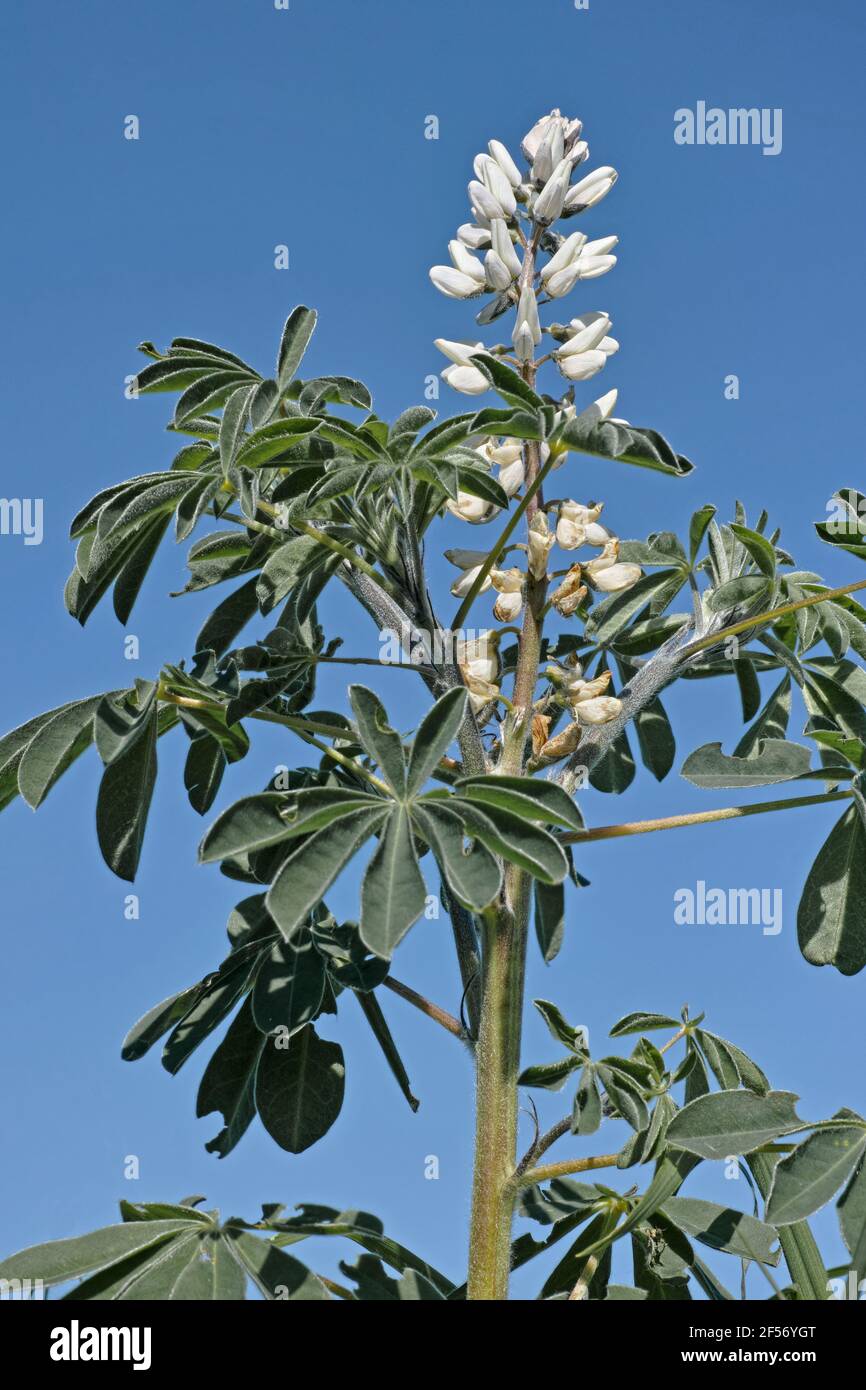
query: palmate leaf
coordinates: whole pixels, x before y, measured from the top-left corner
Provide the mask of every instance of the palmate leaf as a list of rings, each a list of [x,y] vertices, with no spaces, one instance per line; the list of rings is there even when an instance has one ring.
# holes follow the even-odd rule
[[[428,1281],[441,1293],[447,1297],[455,1292],[455,1284],[433,1266],[406,1248],[385,1235],[382,1222],[370,1213],[354,1211],[341,1212],[329,1207],[300,1204],[299,1215],[267,1222],[267,1229],[276,1232],[273,1243],[278,1247],[292,1245],[307,1238],[319,1236],[341,1236],[349,1239],[377,1257],[400,1274],[414,1271]]]
[[[106,1227],[83,1236],[34,1246],[0,1262],[0,1280],[40,1280],[46,1288],[80,1280],[62,1299],[66,1301],[243,1301],[248,1278],[267,1300],[319,1301],[330,1297],[323,1282],[303,1264],[236,1218],[221,1226],[218,1212],[199,1212],[189,1203],[200,1199],[185,1199],[186,1204],[146,1203],[121,1203],[122,1224]]]
[[[206,1151],[215,1153],[221,1158],[226,1157],[241,1139],[256,1115],[255,1090],[256,1070],[267,1040],[255,1022],[251,1001],[248,997],[209,1061],[199,1085],[196,1104],[196,1117],[203,1117],[218,1110],[224,1118],[224,1127],[217,1136],[205,1145]]]
[[[362,939],[371,952],[388,960],[405,934],[425,910],[426,890],[414,848],[411,821],[408,811],[399,805],[390,814],[376,851],[367,868],[362,886],[360,927]]]

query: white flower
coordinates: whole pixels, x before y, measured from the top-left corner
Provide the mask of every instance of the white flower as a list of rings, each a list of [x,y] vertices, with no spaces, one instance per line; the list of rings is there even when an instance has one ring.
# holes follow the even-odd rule
[[[521,147],[526,159],[530,162],[534,161],[542,142],[548,137],[550,130],[560,130],[565,148],[570,148],[578,139],[582,129],[582,123],[579,119],[570,121],[562,116],[558,109],[554,109],[550,114],[543,117],[536,123],[523,139]]]
[[[563,124],[556,122],[552,122],[539,146],[532,163],[531,176],[534,182],[541,184],[546,183],[562,160],[565,149]]]
[[[612,324],[610,318],[601,313],[590,313],[579,319],[572,320],[568,327],[576,329],[575,333],[556,350],[556,357],[561,358],[599,348]]]
[[[607,358],[605,353],[597,349],[591,351],[575,353],[567,356],[558,361],[559,369],[565,377],[572,381],[582,381],[589,380],[606,366]]]
[[[479,369],[472,365],[471,359],[475,354],[486,350],[483,341],[475,344],[439,339],[435,339],[435,345],[454,365],[444,370],[441,375],[452,388],[464,394],[479,395],[490,389],[490,382]]]
[[[459,393],[473,396],[482,394],[490,389],[490,383],[486,376],[478,368],[467,365],[455,365],[444,370],[441,374],[446,383]]]
[[[584,574],[593,587],[604,593],[614,593],[623,591],[633,586],[642,576],[642,569],[637,564],[618,563],[619,543],[618,538],[610,537],[599,556],[584,566]]]
[[[521,186],[522,176],[506,147],[500,142],[496,140],[491,140],[488,145],[489,154],[494,159],[510,182],[513,189],[517,190]]]
[[[497,252],[490,250],[485,257],[485,267],[487,283],[493,288],[499,291],[503,291],[509,288],[513,280],[513,276]]]
[[[500,594],[494,605],[493,614],[496,621],[503,623],[513,623],[519,615],[523,606],[523,596],[521,591]]]
[[[533,355],[534,343],[532,331],[528,323],[524,320],[516,324],[512,337],[515,353],[520,361],[529,361]]]
[[[522,459],[523,449],[522,442],[512,437],[507,437],[499,445],[490,440],[488,447],[488,453],[491,461],[504,468],[518,460]]]
[[[581,702],[573,706],[574,717],[580,724],[593,725],[600,725],[611,722],[620,715],[622,708],[622,702],[615,697],[601,697]]]
[[[531,286],[525,285],[521,293],[517,310],[517,324],[526,323],[530,330],[534,344],[538,345],[542,339],[542,332],[539,319],[536,296]]]
[[[611,270],[617,264],[617,257],[610,255],[592,256],[582,255],[576,263],[579,279],[584,280],[597,278]]]
[[[498,647],[501,634],[496,630],[484,630],[473,640],[456,640],[456,661],[466,684],[470,691],[470,700],[473,708],[476,712],[491,699],[495,699],[499,692],[496,684],[500,670]]]
[[[602,200],[614,185],[618,176],[616,170],[609,166],[603,166],[584,177],[569,191],[565,200],[564,210],[569,213],[575,213],[593,206]]]
[[[468,190],[472,207],[489,221],[507,216],[505,209],[484,183],[474,180],[468,184]],[[509,184],[509,192],[514,199]]]
[[[495,219],[491,224],[491,235],[492,247],[511,273],[512,277],[515,278],[521,273],[522,263],[517,254],[506,224],[503,219]]]
[[[493,196],[502,209],[506,217],[512,217],[516,209],[516,200],[512,184],[495,159],[488,156],[482,156],[479,162],[481,181]]]
[[[618,392],[615,387],[577,415],[576,419],[588,425],[598,424],[610,418],[616,405]]]
[[[605,593],[614,593],[623,591],[633,586],[642,576],[641,568],[635,564],[615,564],[591,574],[588,573],[595,562],[590,562],[590,566],[585,567],[591,582],[594,588]]]
[[[462,570],[475,569],[481,566],[487,558],[488,552],[481,550],[472,550],[460,548],[453,548],[444,552],[444,558],[450,563]]]
[[[434,266],[429,273],[431,281],[435,287],[448,297],[456,299],[467,299],[475,296],[482,292],[483,284],[479,285],[476,279],[450,266]]]
[[[545,184],[532,209],[532,214],[536,223],[540,225],[548,225],[557,220],[562,212],[569,183],[569,176],[567,172],[561,172],[558,167]]]
[[[474,280],[479,288],[485,285],[485,271],[482,265],[459,240],[452,240],[448,245],[448,251],[455,269]]]
[[[554,299],[563,297],[571,292],[575,285],[581,277],[580,262],[576,261],[570,265],[552,275],[545,284],[545,288],[549,296]]]
[[[565,239],[557,251],[543,267],[540,272],[542,283],[546,284],[553,274],[565,269],[573,263],[587,242],[586,234],[579,232],[575,232]]]
[[[608,255],[613,248],[618,244],[619,238],[615,235],[587,242],[583,249],[583,253],[587,256],[601,256]]]
[[[451,594],[456,597],[463,598],[470,592],[481,570],[481,564],[471,568],[465,569],[460,577],[451,587]],[[492,581],[488,572],[478,592],[483,593],[490,588]]]
[[[483,524],[489,521],[499,512],[499,508],[472,494],[458,490],[457,501],[449,499],[446,504],[448,510],[456,517],[471,524]]]
[[[434,340],[434,345],[447,357],[454,363],[461,365],[467,365],[471,363],[471,358],[478,353],[486,351],[484,343],[479,341],[475,343],[439,339]]]
[[[556,530],[556,542],[562,549],[571,550],[578,548],[587,543],[587,528],[596,523],[603,509],[603,504],[586,506],[569,499],[560,505]]]
[[[525,482],[525,471],[522,456],[500,468],[498,481],[509,498],[515,496]]]
[[[574,674],[567,679],[563,688],[566,699],[573,705],[591,700],[603,695],[611,681],[611,671],[605,671],[591,681],[584,680],[580,668],[576,668],[580,674]]]
[[[470,249],[477,250],[490,245],[491,241],[490,231],[482,227],[478,227],[471,223],[464,223],[458,229],[457,238]]]
[[[529,571],[533,578],[537,580],[542,580],[546,576],[548,556],[555,540],[555,535],[549,532],[547,518],[544,512],[538,511],[534,516],[529,526],[528,532]]]

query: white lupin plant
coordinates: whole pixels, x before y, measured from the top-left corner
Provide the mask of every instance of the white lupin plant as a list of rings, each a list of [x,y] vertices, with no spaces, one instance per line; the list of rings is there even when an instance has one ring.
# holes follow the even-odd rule
[[[866,580],[828,590],[813,572],[795,572],[763,515],[752,529],[741,504],[727,526],[707,504],[692,515],[686,542],[667,530],[622,543],[565,466],[572,453],[684,478],[693,468],[659,433],[615,418],[616,389],[578,409],[574,387],[601,372],[617,348],[608,311],[584,310],[565,322],[546,322],[568,293],[613,268],[616,240],[554,227],[598,204],[617,178],[609,166],[582,174],[589,151],[579,123],[552,111],[522,141],[523,169],[498,140],[476,158],[469,193],[474,221],[461,226],[432,282],[450,299],[489,297],[476,318],[482,327],[511,312],[505,344],[439,339],[446,383],[465,397],[498,396],[439,422],[425,404],[382,420],[364,383],[342,376],[298,376],[317,315],[301,304],[287,316],[271,378],[215,344],[179,337],[163,352],[145,340],[138,391],[178,393],[172,428],[192,438],[165,469],[101,490],[72,521],[77,554],[64,599],[82,624],[111,587],[116,616],[124,626],[173,512],[178,540],[208,522],[189,550],[190,592],[236,581],[206,619],[185,662],[35,716],[0,739],[0,809],[19,794],[34,809],[90,743],[102,762],[95,830],[105,864],[125,882],[135,881],[158,771],[164,773],[163,739],[185,744],[184,792],[202,816],[249,749],[259,721],[287,739],[292,764],[223,809],[202,838],[198,856],[243,892],[229,920],[230,952],[220,965],[140,1016],[121,1048],[131,1062],[159,1043],[172,1074],[235,1012],[202,1075],[195,1112],[224,1120],[207,1149],[225,1158],[255,1118],[281,1150],[300,1155],[328,1134],[356,1077],[338,1040],[344,1013],[359,1008],[410,1109],[417,1100],[386,1007],[395,994],[469,1049],[475,1068],[475,1152],[468,1260],[453,1279],[391,1237],[360,1200],[352,1211],[269,1201],[253,1224],[196,1205],[122,1202],[123,1224],[0,1259],[0,1286],[78,1284],[68,1298],[241,1299],[248,1275],[265,1299],[497,1301],[508,1297],[510,1270],[566,1238],[569,1246],[545,1276],[539,1299],[683,1301],[690,1279],[721,1308],[731,1298],[692,1243],[704,1241],[764,1274],[785,1254],[789,1276],[770,1281],[777,1299],[824,1299],[829,1276],[806,1221],[840,1187],[840,1229],[858,1279],[866,1249],[866,1122],[852,1109],[807,1125],[742,1050],[705,1030],[702,1015],[626,1014],[602,1057],[552,1002],[536,1000],[561,1055],[526,1067],[520,1048],[531,928],[549,965],[587,894],[571,892],[594,841],[834,802],[846,803],[806,882],[796,928],[804,956],[849,975],[865,968],[866,674],[847,653],[866,654],[866,612],[850,597]],[[644,765],[660,782],[673,770],[677,744],[661,696],[680,676],[735,677],[749,728],[731,757],[714,741],[688,755],[681,774],[697,786],[746,788],[821,777],[831,790],[712,811],[588,827],[575,793],[623,793],[635,774],[630,725]],[[441,906],[429,950],[454,949],[453,1014],[395,976],[397,949],[433,899]],[[762,1218],[694,1199],[693,1169],[735,1154],[766,1202]],[[461,519],[486,541],[447,550],[458,608],[444,623],[428,559],[437,527]],[[334,1282],[298,1260],[297,1241],[325,1234],[356,1241],[366,1253]],[[843,488],[820,538],[863,558],[866,497]],[[552,1124],[518,1153],[521,1088],[548,1089]],[[423,702],[385,704],[363,678],[397,665]],[[802,744],[786,741],[793,677],[803,690],[819,767]],[[336,663],[357,675],[333,710],[321,708],[320,666]],[[340,921],[331,887],[365,855],[356,910]],[[633,1288],[610,1285],[611,1245],[632,1246]],[[511,1237],[515,1211],[543,1223],[544,1238]],[[345,597],[359,608],[347,654],[340,634]],[[589,982],[599,996],[623,974],[618,951],[609,973]],[[542,367],[566,382],[563,395],[542,394]],[[782,676],[762,711],[758,672]],[[560,1139],[573,1147],[562,1162],[543,1158]],[[259,617],[267,623],[255,644],[244,633]],[[627,949],[657,950],[642,931]],[[465,626],[475,603],[493,613]],[[618,927],[595,901],[606,932]]]
[[[610,334],[612,320],[605,311],[586,311],[562,325],[542,326],[540,308],[566,296],[582,281],[598,278],[615,266],[616,235],[592,240],[581,230],[563,236],[551,230],[552,223],[596,205],[611,189],[618,175],[606,166],[570,185],[576,169],[589,157],[588,145],[581,137],[582,123],[554,111],[534,126],[521,143],[528,170],[522,174],[507,148],[495,139],[474,159],[474,178],[467,187],[474,221],[461,226],[448,248],[452,266],[434,266],[429,273],[434,286],[450,298],[474,298],[483,288],[495,294],[491,315],[479,315],[479,322],[513,309],[512,353],[505,348],[438,338],[435,345],[452,363],[441,374],[448,385],[464,395],[481,395],[491,389],[490,378],[472,359],[489,352],[533,379],[541,363],[551,359],[567,382],[586,382],[601,372],[620,345]],[[610,594],[630,588],[643,576],[639,565],[617,563],[618,539],[598,522],[603,504],[585,505],[569,499],[555,505],[554,531],[540,502],[529,522],[526,571],[496,569],[483,551],[446,553],[462,572],[450,590],[457,597],[470,600],[492,589],[497,593],[492,614],[497,622],[511,625],[522,612],[526,577],[546,581],[553,546],[569,551],[591,545],[602,549],[600,557],[572,567],[550,601],[562,617],[576,615],[591,589]],[[519,496],[527,484],[527,447],[519,438],[492,436],[474,440],[475,452],[487,468],[498,466],[498,482],[509,499]],[[461,490],[446,506],[452,515],[477,527],[495,519],[501,508]],[[560,417],[600,422],[611,417],[618,393],[612,389],[579,415],[568,397],[559,403]],[[619,701],[611,696],[583,703],[583,723],[612,721],[621,713]],[[501,694],[492,675],[472,698],[478,710]],[[546,332],[556,344],[544,358],[534,358]],[[550,460],[550,447],[542,441],[536,449],[538,468]],[[538,252],[548,252],[546,261],[536,267]],[[487,249],[482,263],[473,253]]]

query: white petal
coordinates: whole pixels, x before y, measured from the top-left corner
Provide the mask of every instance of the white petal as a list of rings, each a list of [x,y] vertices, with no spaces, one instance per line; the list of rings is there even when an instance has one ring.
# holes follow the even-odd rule
[[[500,141],[490,140],[488,147],[489,153],[503,171],[514,189],[520,187],[522,176],[507,148]]]
[[[465,299],[473,297],[481,292],[481,287],[476,280],[452,267],[444,266],[434,266],[429,272],[431,281],[437,289],[448,297],[458,299]]]
[[[457,270],[473,279],[482,287],[485,283],[485,273],[482,265],[459,240],[452,240],[447,247],[454,266]]]
[[[491,389],[489,381],[480,370],[469,365],[455,365],[446,369],[441,375],[452,388],[464,394],[471,395],[479,395]]]
[[[561,371],[568,380],[575,381],[585,381],[590,379],[603,369],[607,361],[606,355],[597,349],[567,356],[558,362]]]
[[[471,223],[464,223],[458,229],[457,236],[462,243],[471,249],[476,250],[490,245],[491,239],[490,232],[484,228],[476,226]]]

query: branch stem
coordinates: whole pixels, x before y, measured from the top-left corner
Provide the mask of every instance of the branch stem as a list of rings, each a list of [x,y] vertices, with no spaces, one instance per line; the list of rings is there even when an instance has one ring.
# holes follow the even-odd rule
[[[635,822],[597,827],[586,831],[570,832],[560,837],[560,843],[584,843],[716,822],[743,818],[755,815],[850,799],[853,793],[848,791],[841,791],[727,808]]]

